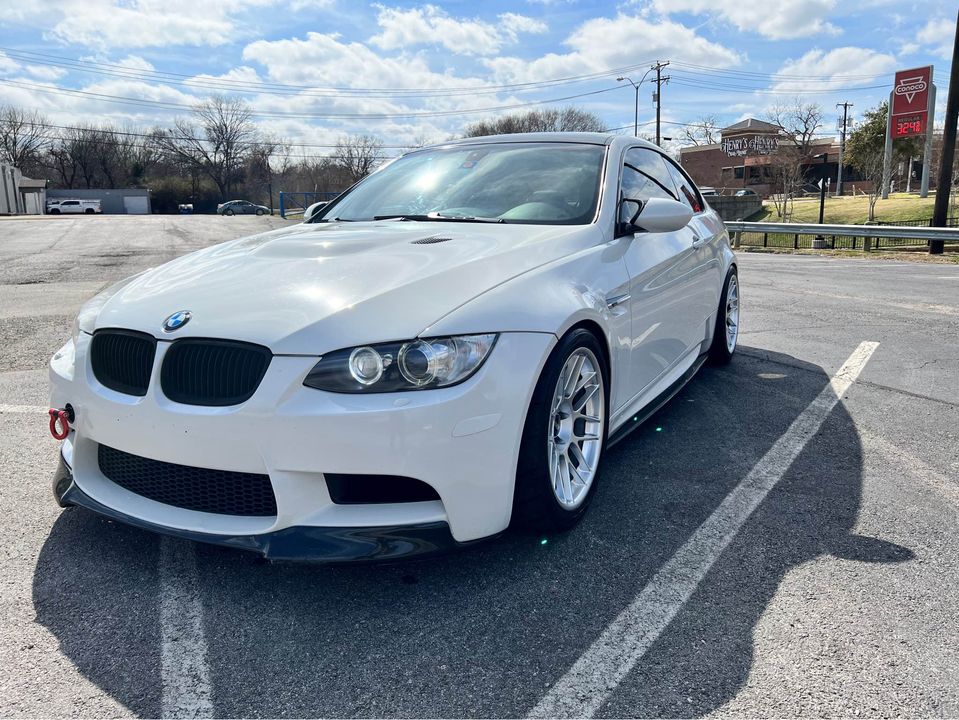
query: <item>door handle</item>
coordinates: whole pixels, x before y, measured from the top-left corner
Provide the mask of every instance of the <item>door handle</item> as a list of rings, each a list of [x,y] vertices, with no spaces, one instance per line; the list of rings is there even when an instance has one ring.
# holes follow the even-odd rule
[[[705,243],[705,239],[694,233],[692,244],[693,247],[698,247]]]

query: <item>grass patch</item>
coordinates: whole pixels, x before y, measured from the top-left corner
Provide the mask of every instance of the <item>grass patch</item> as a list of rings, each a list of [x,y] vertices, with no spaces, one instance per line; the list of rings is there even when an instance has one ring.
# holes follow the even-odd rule
[[[879,260],[909,261],[923,263],[959,264],[959,248],[948,248],[944,254],[938,255],[930,255],[926,250],[873,251],[868,253],[860,250],[796,249],[781,247],[764,247],[743,246],[735,249],[736,252],[811,255],[838,258],[861,258]]]
[[[878,200],[876,204],[876,220],[889,222],[927,220],[932,217],[935,198],[933,194],[924,199],[912,194],[899,193],[891,195],[887,200]],[[868,198],[864,196],[845,196],[837,198],[826,197],[824,222],[832,224],[865,224],[868,219]],[[819,219],[819,198],[798,199],[794,203],[790,222],[803,223],[817,223]],[[780,218],[776,215],[775,208],[768,200],[764,205],[764,214],[752,217],[751,221],[779,222]],[[950,217],[957,211],[951,208]]]

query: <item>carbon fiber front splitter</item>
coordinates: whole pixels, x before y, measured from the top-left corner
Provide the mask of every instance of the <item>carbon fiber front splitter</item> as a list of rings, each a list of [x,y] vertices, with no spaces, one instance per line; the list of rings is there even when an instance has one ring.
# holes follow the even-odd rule
[[[116,521],[151,531],[194,541],[215,544],[258,553],[269,560],[326,563],[379,562],[443,553],[472,543],[456,543],[446,522],[384,527],[320,527],[296,526],[273,532],[255,535],[232,536],[177,529],[141,520],[104,505],[83,492],[74,481],[69,468],[61,456],[53,483],[54,496],[61,507],[80,506]]]

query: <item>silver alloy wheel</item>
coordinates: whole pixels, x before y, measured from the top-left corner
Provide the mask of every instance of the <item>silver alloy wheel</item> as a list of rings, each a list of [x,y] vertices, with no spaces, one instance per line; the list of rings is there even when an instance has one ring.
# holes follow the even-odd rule
[[[551,405],[548,445],[550,479],[554,496],[564,509],[573,510],[584,501],[595,478],[603,442],[605,418],[605,396],[602,373],[596,356],[587,348],[582,347],[575,350],[566,361],[558,379]]]
[[[738,340],[739,324],[739,301],[738,280],[736,275],[732,274],[729,279],[726,297],[725,319],[726,335],[726,343],[727,349],[730,354],[734,351]]]

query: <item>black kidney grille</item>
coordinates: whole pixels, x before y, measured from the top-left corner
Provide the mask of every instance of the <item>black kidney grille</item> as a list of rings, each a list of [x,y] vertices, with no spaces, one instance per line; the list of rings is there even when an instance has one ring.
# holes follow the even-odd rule
[[[239,516],[275,516],[277,511],[273,489],[268,475],[198,468],[159,461],[134,455],[103,445],[98,446],[98,461],[100,470],[104,476],[114,483],[136,494],[161,503],[185,509],[210,513]]]
[[[143,397],[147,391],[155,357],[156,339],[149,335],[133,331],[114,329],[97,330],[93,337],[90,352],[92,369],[96,378],[102,385],[121,393]]]
[[[164,357],[161,372],[161,384],[164,394],[173,401],[186,404],[206,406],[226,406],[239,404],[249,399],[257,389],[272,359],[272,355],[268,348],[254,344],[223,340],[189,338],[174,342]]]

